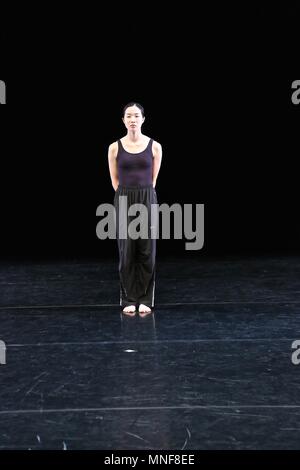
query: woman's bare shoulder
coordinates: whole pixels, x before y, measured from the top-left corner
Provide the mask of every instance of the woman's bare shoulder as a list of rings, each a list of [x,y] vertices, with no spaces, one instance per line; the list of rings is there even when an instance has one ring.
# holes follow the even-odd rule
[[[117,155],[118,147],[118,141],[114,141],[116,142],[111,143],[108,148],[109,155],[112,155],[110,156],[115,157]]]
[[[152,146],[153,152],[157,153],[161,153],[162,152],[162,148],[161,144],[157,141],[156,142],[153,138],[153,142]]]

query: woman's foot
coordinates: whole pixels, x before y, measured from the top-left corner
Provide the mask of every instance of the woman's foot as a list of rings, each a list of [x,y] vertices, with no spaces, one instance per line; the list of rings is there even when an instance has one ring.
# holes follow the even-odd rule
[[[139,307],[139,312],[142,313],[151,313],[151,308],[150,308],[147,306],[143,304],[140,304]]]
[[[132,305],[124,307],[123,312],[124,313],[131,316],[134,316],[136,312],[136,308],[135,305]]]

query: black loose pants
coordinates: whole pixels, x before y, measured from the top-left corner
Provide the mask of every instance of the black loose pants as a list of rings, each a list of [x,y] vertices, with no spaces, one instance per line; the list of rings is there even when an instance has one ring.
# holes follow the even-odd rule
[[[118,245],[119,257],[120,301],[122,307],[139,304],[143,304],[151,308],[154,307],[155,283],[156,243],[158,231],[158,214],[157,197],[156,192],[152,185],[141,187],[129,187],[119,185],[114,198],[114,204],[116,216],[116,233]],[[142,204],[142,211],[138,210],[140,206],[133,207],[134,204]]]

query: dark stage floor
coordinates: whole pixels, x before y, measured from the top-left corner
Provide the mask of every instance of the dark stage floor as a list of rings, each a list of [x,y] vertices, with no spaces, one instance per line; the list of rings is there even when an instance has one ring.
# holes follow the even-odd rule
[[[0,316],[0,339],[6,343],[5,364],[0,364],[0,449],[194,449],[300,449],[300,366],[292,363],[292,342],[300,338],[300,256],[214,259],[202,258],[177,261],[157,260],[156,309],[150,316],[129,318],[120,313],[117,261],[4,264],[0,266],[1,301]]]

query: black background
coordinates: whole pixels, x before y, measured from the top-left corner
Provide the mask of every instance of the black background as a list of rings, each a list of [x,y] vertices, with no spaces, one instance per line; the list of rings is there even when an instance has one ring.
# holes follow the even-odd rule
[[[183,240],[159,240],[159,255],[194,256],[238,254],[299,253],[298,164],[299,118],[300,107],[291,103],[291,83],[299,77],[297,66],[297,34],[299,27],[299,7],[291,7],[192,7],[173,6],[164,12],[153,4],[141,10],[141,5],[132,3],[121,9],[89,11],[76,10],[39,12],[36,20],[1,34],[1,79],[7,83],[7,105],[1,107],[1,194],[1,259],[30,259],[85,258],[98,259],[117,254],[115,240],[99,241],[96,236],[96,209],[99,204],[113,201],[114,193],[110,180],[107,161],[108,144],[125,134],[120,111],[128,101],[135,100],[143,104],[147,116],[142,130],[163,145],[163,162],[156,187],[159,203],[205,203],[205,247],[197,252],[185,252]]]

